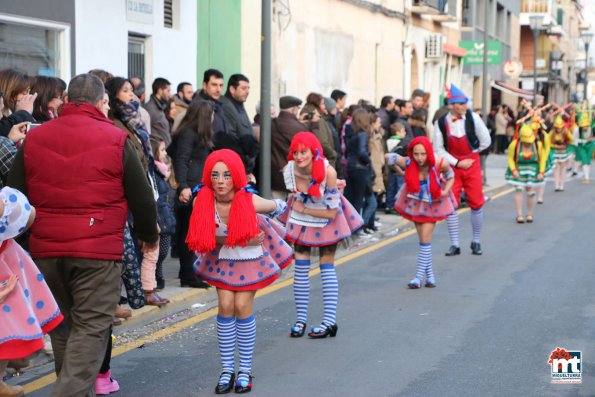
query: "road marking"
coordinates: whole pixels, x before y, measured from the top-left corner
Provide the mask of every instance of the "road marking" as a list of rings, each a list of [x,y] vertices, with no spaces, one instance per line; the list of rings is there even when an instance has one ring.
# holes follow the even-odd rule
[[[116,357],[134,349],[142,346],[178,332],[182,330],[217,315],[218,308],[216,307],[194,316],[193,316],[155,332],[113,348],[112,353],[112,357]],[[416,233],[416,229],[411,229],[401,234],[382,241],[349,254],[335,261],[335,266],[339,266],[360,257],[364,255],[410,236]],[[54,372],[24,385],[25,393],[31,393],[47,386],[56,381],[56,376]],[[256,297],[264,296],[293,284],[293,278],[289,278],[283,281],[264,288],[256,292]],[[514,187],[499,193],[493,196],[491,200],[497,199],[514,191]],[[319,274],[321,269],[317,268],[309,272],[310,278]],[[469,207],[457,210],[459,214],[470,211]]]

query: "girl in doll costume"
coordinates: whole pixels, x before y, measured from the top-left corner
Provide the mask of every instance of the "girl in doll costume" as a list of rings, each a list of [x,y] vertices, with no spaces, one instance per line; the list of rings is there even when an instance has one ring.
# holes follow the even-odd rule
[[[6,385],[2,380],[8,360],[24,358],[44,347],[43,336],[59,325],[63,317],[42,275],[27,252],[12,239],[20,234],[32,224],[35,217],[35,212],[24,195],[17,190],[5,186],[0,192],[0,360],[0,396],[23,396],[23,387]]]
[[[260,214],[279,215],[286,210],[286,202],[279,200],[267,200],[255,195],[247,183],[245,168],[239,155],[229,149],[216,150],[206,158],[201,184],[194,189],[196,196],[186,240],[190,249],[196,251],[198,255],[194,268],[196,274],[217,288],[218,301],[217,334],[222,370],[215,390],[216,394],[229,393],[233,388],[236,393],[250,393],[252,386],[252,360],[255,342],[256,326],[253,310],[253,303],[256,291],[270,284],[278,278],[281,270],[290,264],[292,259],[292,250],[284,240],[285,234],[284,228]],[[236,345],[238,346],[240,363],[237,376],[235,370],[235,357]]]
[[[405,183],[398,193],[394,209],[400,213],[404,218],[414,222],[419,240],[419,246],[417,270],[416,276],[408,283],[408,287],[412,289],[420,288],[425,275],[425,286],[431,288],[436,287],[436,281],[433,273],[431,241],[436,222],[445,219],[456,211],[457,201],[451,189],[454,182],[454,172],[448,163],[440,158],[436,158],[431,143],[427,137],[421,136],[412,140],[408,147],[408,157],[403,157],[393,153],[386,155],[389,165],[405,168]],[[440,175],[444,175],[444,180],[441,180]]]
[[[550,142],[553,161],[555,165],[554,173],[555,187],[555,191],[563,191],[565,182],[567,165],[572,156],[572,152],[571,147],[574,143],[573,135],[569,130],[565,128],[564,123],[561,116],[557,115],[555,119],[553,129],[549,135]]]
[[[586,111],[581,114],[579,121],[579,127],[578,142],[575,161],[582,165],[583,177],[583,184],[590,184],[590,169],[595,149],[595,138],[593,135],[593,131],[588,111]]]
[[[532,128],[529,124],[522,124],[518,137],[512,141],[508,148],[508,168],[505,175],[506,181],[515,187],[515,204],[517,215],[516,219],[517,223],[524,223],[525,219],[522,212],[523,202],[523,191],[527,191],[527,215],[526,220],[529,224],[533,222],[533,214],[536,192],[534,188],[545,184],[544,177],[547,159],[546,151],[542,142],[536,138],[535,134]]]
[[[324,316],[320,325],[312,328],[308,335],[316,339],[336,336],[338,328],[336,321],[336,312],[338,300],[339,286],[334,265],[337,244],[363,226],[363,219],[337,189],[337,173],[323,155],[323,150],[317,137],[310,132],[298,132],[293,138],[290,145],[287,165],[284,169],[284,178],[287,190],[291,192],[288,202],[289,210],[281,219],[287,226],[287,240],[293,242],[295,255],[294,294],[297,318],[290,331],[290,337],[301,337],[305,334],[308,314],[310,282],[309,278],[311,247],[318,247],[320,256],[320,269],[322,280]]]

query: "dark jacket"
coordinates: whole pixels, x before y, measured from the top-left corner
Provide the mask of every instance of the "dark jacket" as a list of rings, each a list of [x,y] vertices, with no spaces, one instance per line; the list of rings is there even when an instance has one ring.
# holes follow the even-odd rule
[[[166,148],[171,142],[170,125],[166,117],[165,113],[167,109],[167,105],[156,99],[154,95],[151,95],[149,102],[143,105],[151,117],[151,134],[160,137],[165,143]]]
[[[371,160],[369,154],[368,140],[369,140],[368,134],[364,131],[360,131],[359,133],[353,135],[348,139],[346,151],[347,163],[347,171],[358,169],[371,169]]]
[[[156,185],[159,196],[157,203],[157,222],[160,228],[160,234],[173,235],[176,230],[176,220],[173,207],[168,200],[172,189],[168,182],[166,181],[164,176],[156,169],[155,173]]]
[[[173,161],[173,167],[179,186],[178,191],[188,188],[193,188],[201,182],[204,165],[207,157],[210,153],[211,149],[201,145],[197,131],[190,128],[184,128],[175,136],[172,143],[167,149],[167,151]]]
[[[127,139],[126,134],[117,128],[93,105],[84,103],[70,103],[63,106],[60,117],[46,123],[30,132],[24,145],[19,149],[9,176],[9,185],[23,191],[37,211],[36,219],[31,229],[29,248],[33,258],[71,257],[105,260],[122,260],[124,227],[129,207],[135,218],[138,237],[150,243],[157,241],[156,218],[156,207],[150,187],[140,163]]]
[[[214,142],[216,148],[218,148],[218,140],[222,139],[225,140],[225,136],[227,129],[224,114],[223,104],[220,100],[215,100],[210,97],[202,90],[198,94],[199,98],[210,103],[212,107],[214,112],[214,116],[212,125],[212,129]]]
[[[287,158],[291,141],[294,135],[299,132],[307,131],[306,126],[299,121],[294,115],[286,111],[281,110],[277,118],[273,119],[271,125],[271,189],[279,191],[285,191],[286,189],[282,171],[287,163]]]
[[[237,102],[231,95],[227,94],[221,97],[221,102],[223,106],[223,111],[227,135],[225,140],[219,139],[217,149],[227,148],[233,150],[240,155],[246,169],[247,174],[253,173],[257,156],[259,152],[259,145],[257,141],[249,118],[244,107],[243,103]]]
[[[409,119],[409,123],[411,127],[413,138],[421,136],[427,136],[427,128],[424,122],[417,120],[413,119]]]
[[[333,165],[337,173],[337,177],[340,179],[344,179],[343,169],[341,158],[341,139],[339,133],[336,128],[334,122],[334,117],[331,115],[324,115],[323,117],[326,121],[332,134],[334,150],[336,154],[336,159]]]
[[[2,118],[0,121],[0,135],[7,137],[12,127],[16,124],[27,121],[31,122],[35,122],[35,120],[31,114],[24,110],[19,110],[6,117]]]
[[[334,168],[337,158],[337,153],[334,148],[334,142],[331,130],[329,125],[322,116],[318,122],[308,121],[306,125],[309,131],[315,134],[318,138],[321,144],[325,156]],[[316,110],[313,104],[305,104],[299,114],[310,113],[314,113]]]

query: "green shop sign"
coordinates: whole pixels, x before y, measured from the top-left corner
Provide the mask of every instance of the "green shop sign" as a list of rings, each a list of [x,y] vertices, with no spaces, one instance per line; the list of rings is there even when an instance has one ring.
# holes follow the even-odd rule
[[[483,41],[460,41],[458,45],[466,50],[466,54],[464,58],[464,63],[470,65],[483,64],[484,45]],[[502,62],[502,43],[497,40],[490,40],[488,43],[488,49],[487,60],[489,65],[500,65]]]

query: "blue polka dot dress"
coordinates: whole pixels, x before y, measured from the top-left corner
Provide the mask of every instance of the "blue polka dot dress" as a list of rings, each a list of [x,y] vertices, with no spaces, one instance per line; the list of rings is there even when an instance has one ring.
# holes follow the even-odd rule
[[[274,221],[257,213],[259,227],[265,234],[264,244],[258,246],[236,247],[232,249],[228,247],[220,247],[206,254],[199,254],[194,266],[195,274],[210,284],[218,288],[235,291],[257,290],[271,284],[279,277],[281,270],[291,264],[293,255],[292,248],[284,241],[286,233],[284,228]],[[227,236],[227,227],[216,214],[216,236]]]
[[[6,187],[0,190],[0,196],[5,208],[0,220],[0,289],[4,286],[9,278],[15,274],[19,279],[15,288],[0,305],[0,360],[23,358],[44,347],[42,336],[52,330],[62,321],[63,317],[42,275],[26,251],[11,239],[25,230],[31,208],[25,196],[17,190]]]

